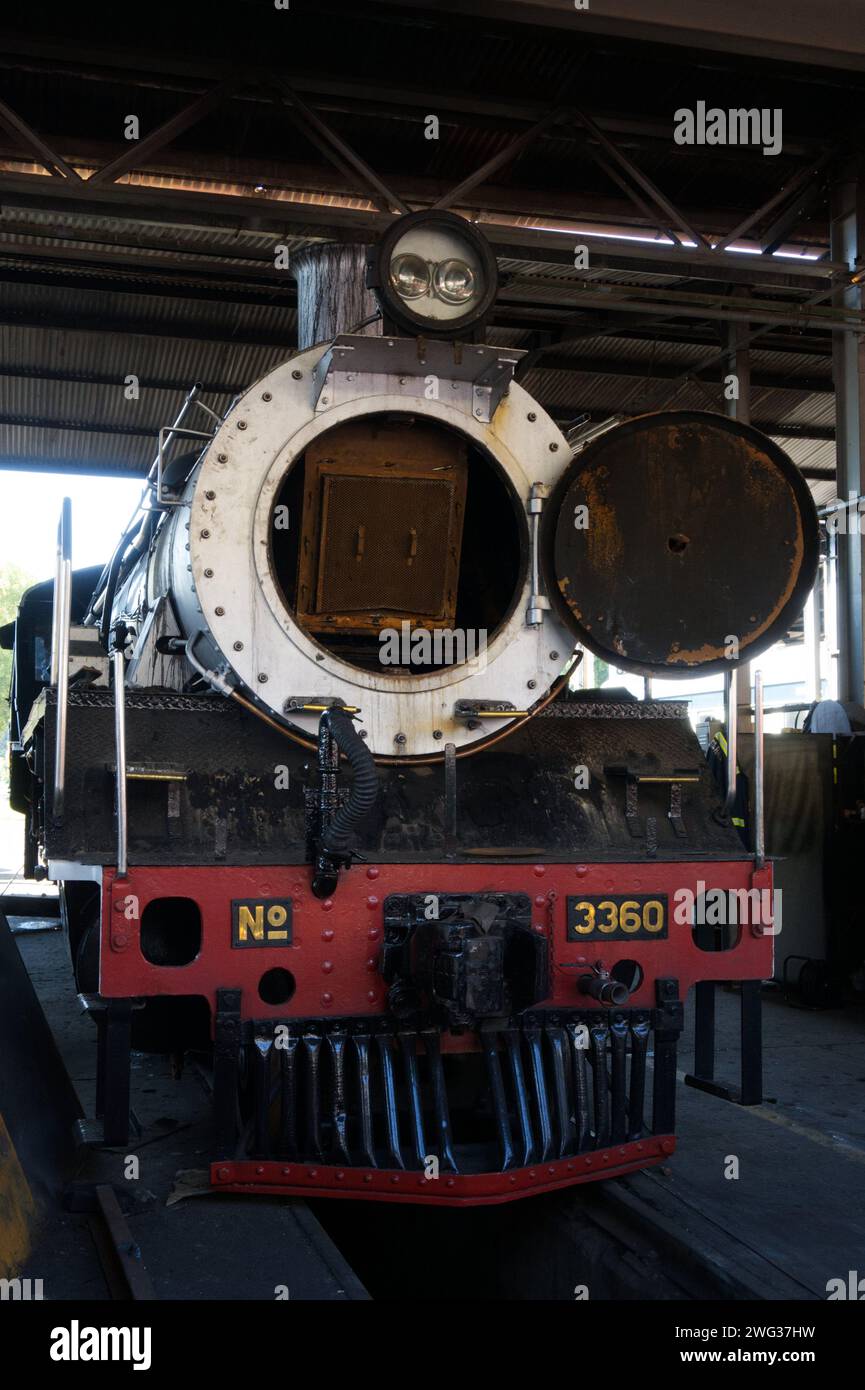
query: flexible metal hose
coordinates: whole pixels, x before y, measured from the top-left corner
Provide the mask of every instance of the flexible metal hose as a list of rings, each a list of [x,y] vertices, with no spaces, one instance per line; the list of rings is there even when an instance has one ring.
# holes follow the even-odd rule
[[[374,808],[379,792],[378,775],[372,754],[355,729],[351,716],[335,706],[324,713],[321,722],[327,727],[340,751],[346,758],[353,772],[353,781],[348,800],[336,813],[322,835],[322,847],[326,853],[343,854],[350,849],[354,831]]]

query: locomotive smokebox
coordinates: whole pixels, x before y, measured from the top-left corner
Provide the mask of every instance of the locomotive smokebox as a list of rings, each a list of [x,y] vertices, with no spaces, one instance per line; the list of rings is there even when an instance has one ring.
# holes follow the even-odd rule
[[[297,258],[302,351],[260,381],[235,403],[200,460],[164,504],[177,510],[156,538],[157,561],[149,569],[149,608],[170,595],[190,665],[220,691],[236,694],[307,742],[315,740],[320,711],[337,702],[359,711],[366,744],[377,759],[440,759],[449,743],[459,755],[478,750],[539,712],[566,679],[581,646],[617,666],[653,674],[703,673],[753,658],[793,622],[814,579],[818,547],[817,518],[807,486],[781,450],[758,432],[716,415],[687,412],[647,416],[610,430],[576,456],[556,424],[513,377],[523,353],[482,341],[496,291],[496,261],[478,229],[450,214],[430,212],[395,220],[376,249],[319,246]]]

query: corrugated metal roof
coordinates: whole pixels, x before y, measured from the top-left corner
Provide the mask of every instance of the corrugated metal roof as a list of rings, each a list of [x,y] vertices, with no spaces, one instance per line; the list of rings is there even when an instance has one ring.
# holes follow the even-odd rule
[[[733,225],[782,185],[821,136],[840,128],[861,80],[820,86],[820,98],[788,67],[689,54],[570,29],[553,31],[508,23],[506,17],[457,19],[395,7],[369,15],[342,6],[337,24],[324,7],[301,7],[291,16],[292,54],[276,56],[276,65],[295,61],[306,97],[334,129],[394,187],[448,189],[504,149],[537,113],[558,107],[561,120],[471,196],[475,215],[530,227],[582,221],[600,231],[619,209],[622,225],[645,231],[648,219],[598,163],[572,107],[590,112],[621,150],[682,209],[702,209],[699,226]],[[152,440],[122,430],[154,431],[175,413],[178,397],[195,380],[204,382],[216,410],[294,348],[296,315],[283,284],[267,285],[275,240],[295,251],[312,238],[249,226],[194,226],[178,215],[164,224],[151,215],[96,215],[65,205],[49,213],[12,197],[0,199],[0,417],[82,424],[81,430],[0,423],[0,459],[52,458],[83,466],[119,457],[143,464],[152,456]],[[119,183],[214,194],[264,188],[262,215],[305,202],[370,210],[363,186],[334,169],[278,105],[248,92],[209,113]],[[542,358],[523,383],[550,409],[637,410],[666,404],[704,409],[719,401],[719,386],[652,377],[655,370],[696,372],[718,358],[721,324],[695,326],[709,342],[675,341],[676,329],[652,342],[652,318],[643,314],[644,337],[616,330],[553,345],[552,354],[575,370],[549,369]],[[139,112],[143,130],[156,130],[209,80],[164,78],[157,53],[145,74],[104,69],[50,73],[2,55],[5,99],[81,168],[95,168],[124,142],[106,127],[105,109]],[[520,327],[491,329],[491,342],[535,348],[548,330],[616,318],[614,313],[579,303],[587,288],[676,290],[688,276],[605,266],[583,272],[526,255],[501,259],[503,313]],[[694,101],[749,107],[758,77],[761,104],[784,108],[784,150],[769,160],[757,148],[676,146],[672,139],[673,111]],[[831,391],[796,391],[790,382],[829,376],[829,353],[784,353],[756,342],[751,353],[752,374],[785,378],[782,387],[753,387],[753,417],[791,426],[831,428],[835,406]],[[271,60],[248,25],[230,31],[190,19],[190,57],[243,69],[252,52],[261,66]],[[803,467],[831,466],[832,442],[797,438],[785,442]],[[0,168],[35,168],[19,147],[0,132]],[[119,384],[131,372],[142,380],[140,401],[126,402]],[[440,139],[424,138],[425,111],[440,118]],[[71,51],[85,19],[65,16]],[[387,94],[400,86],[423,95],[420,104]],[[177,14],[177,53],[184,57],[185,14]],[[806,292],[778,286],[778,301],[801,300]],[[341,80],[346,92],[324,90]],[[579,370],[591,358],[598,371]]]

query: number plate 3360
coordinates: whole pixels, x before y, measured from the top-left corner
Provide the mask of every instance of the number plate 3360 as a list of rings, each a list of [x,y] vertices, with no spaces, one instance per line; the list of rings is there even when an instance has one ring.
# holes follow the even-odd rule
[[[596,938],[631,938],[657,939],[667,937],[668,904],[667,895],[598,895],[585,897],[571,896],[567,897],[567,940],[574,941]]]

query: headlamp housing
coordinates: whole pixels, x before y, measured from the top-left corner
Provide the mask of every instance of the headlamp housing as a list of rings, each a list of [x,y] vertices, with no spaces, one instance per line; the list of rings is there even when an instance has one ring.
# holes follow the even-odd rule
[[[385,319],[407,333],[447,337],[471,336],[488,316],[496,297],[498,281],[496,260],[487,241],[470,222],[452,213],[435,210],[414,212],[398,219],[388,228],[368,260],[367,286],[375,291]]]

